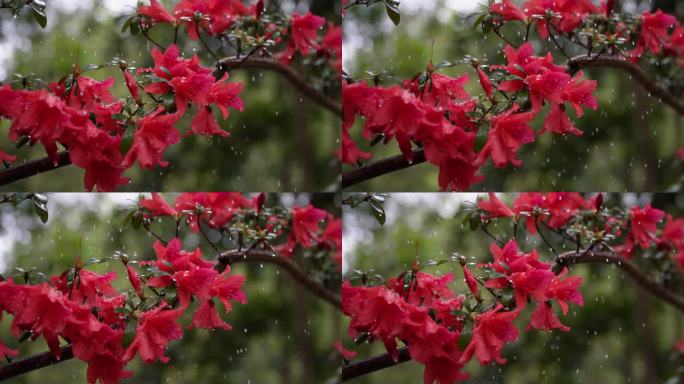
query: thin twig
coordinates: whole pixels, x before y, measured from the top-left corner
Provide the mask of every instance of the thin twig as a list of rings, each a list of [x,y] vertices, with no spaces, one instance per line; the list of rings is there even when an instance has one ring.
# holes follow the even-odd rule
[[[293,262],[289,259],[276,253],[271,250],[261,250],[253,249],[247,254],[246,252],[235,250],[222,253],[217,259],[220,263],[219,270],[233,264],[241,262],[250,263],[268,263],[273,264],[279,267],[289,274],[295,280],[311,292],[339,309],[342,309],[342,297],[337,293],[331,291],[316,281],[311,278]]]

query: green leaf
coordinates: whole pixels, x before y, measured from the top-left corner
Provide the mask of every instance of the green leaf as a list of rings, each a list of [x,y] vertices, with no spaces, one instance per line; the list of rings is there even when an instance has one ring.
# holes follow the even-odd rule
[[[398,8],[398,2],[390,1],[386,1],[386,10],[387,14],[392,21],[395,25],[399,25],[400,23],[401,17]]]
[[[47,19],[46,15],[44,11],[39,9],[33,8],[33,16],[34,18],[42,28],[45,28],[47,24]]]
[[[36,213],[42,222],[45,223],[48,221],[49,216],[47,208],[45,204],[37,201],[33,200],[34,204],[34,208]]]
[[[386,220],[386,215],[383,207],[381,203],[377,202],[377,200],[370,200],[369,203],[370,208],[372,213],[379,224],[384,225]]]
[[[132,224],[133,228],[138,229],[142,226],[144,216],[142,211],[138,210],[136,211],[135,211],[132,217]]]

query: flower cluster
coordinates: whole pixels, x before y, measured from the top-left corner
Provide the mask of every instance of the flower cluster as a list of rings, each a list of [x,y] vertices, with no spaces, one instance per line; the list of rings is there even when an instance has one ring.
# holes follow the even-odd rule
[[[604,40],[616,48],[620,45],[625,58],[634,61],[639,61],[646,52],[656,56],[672,57],[680,66],[684,65],[684,28],[674,16],[658,10],[654,12],[646,11],[634,20],[622,18],[615,10],[615,0],[605,0],[597,7],[591,0],[573,1],[555,1],[533,0],[526,1],[521,8],[510,0],[490,5],[490,10],[497,18],[494,22],[499,24],[508,21],[519,21],[527,24],[534,23],[541,38],[546,39],[552,34],[571,34],[582,30],[588,22],[594,28],[598,28],[597,32],[605,36]]]
[[[228,119],[231,109],[243,111],[245,105],[240,97],[244,84],[229,81],[226,67],[218,71],[202,65],[196,53],[192,58],[184,58],[176,43],[151,50],[154,67],[134,69],[119,58],[100,66],[89,66],[83,71],[77,64],[71,74],[45,87],[25,79],[22,83],[24,89],[16,89],[9,85],[0,85],[0,117],[12,120],[8,138],[18,146],[38,143],[44,147],[49,157],[56,165],[59,161],[58,148],[67,149],[70,162],[85,170],[84,185],[86,190],[110,191],[130,181],[122,173],[137,163],[143,169],[169,166],[163,155],[169,146],[179,143],[184,135],[229,136],[220,126],[215,112],[219,110],[222,121]],[[150,5],[138,5],[137,14],[125,22],[132,30],[146,30],[159,23],[170,23],[177,29],[184,25],[190,39],[199,39],[202,32],[222,39],[225,35],[239,32],[248,34],[255,48],[244,59],[261,50],[270,56],[266,49],[286,38],[288,45],[275,54],[285,64],[290,64],[296,53],[341,70],[341,28],[328,22],[326,35],[319,34],[326,22],[324,18],[308,13],[304,15],[294,14],[282,21],[283,15],[265,15],[263,0],[248,7],[239,0],[225,1],[181,0],[171,14],[156,0],[152,0]],[[117,66],[123,73],[122,79],[130,93],[129,97],[117,97],[109,91],[116,83],[114,76],[100,82],[85,75],[86,71]],[[192,116],[189,129],[184,134],[176,127],[184,116]],[[0,150],[0,161],[8,164],[16,161],[16,156]],[[122,143],[124,136],[133,138],[132,147]]]
[[[400,86],[386,87],[372,87],[363,82],[343,85],[344,116],[341,158],[344,163],[353,164],[370,158],[370,154],[358,149],[349,133],[357,115],[364,117],[363,136],[368,141],[380,136],[385,143],[395,137],[406,159],[412,160],[414,142],[422,147],[429,162],[440,168],[439,185],[442,190],[466,190],[483,179],[475,173],[490,157],[497,168],[510,164],[520,166],[522,162],[515,157],[520,146],[535,141],[535,133],[529,124],[542,110],[545,103],[551,108],[545,119],[543,128],[538,134],[548,131],[553,133],[582,135],[581,131],[574,127],[566,112],[566,105],[572,106],[579,118],[583,115],[583,107],[598,108],[594,95],[596,87],[595,81],[582,80],[582,72],[573,77],[567,73],[565,68],[555,65],[550,54],[543,57],[534,56],[532,45],[528,43],[518,49],[508,46],[504,49],[509,64],[490,67],[497,72],[495,82],[478,66],[478,77],[487,97],[488,106],[468,94],[463,87],[468,81],[468,75],[454,78],[434,72],[431,68],[421,76]],[[487,141],[480,151],[476,152],[476,137],[486,128]],[[506,95],[506,102],[501,102],[494,98],[494,90]],[[513,102],[509,100],[523,99],[522,95],[527,95],[526,102]]]
[[[215,263],[205,260],[198,249],[193,252],[182,251],[176,238],[166,247],[155,244],[156,260],[145,263],[164,271],[170,275],[155,276],[155,272],[142,278],[146,287],[176,289],[177,297],[171,304],[163,299],[147,301],[139,273],[129,265],[129,259],[122,259],[139,301],[135,304],[128,293],[118,291],[112,284],[116,277],[116,271],[103,275],[84,269],[80,264],[45,283],[35,285],[17,284],[11,280],[0,282],[0,311],[13,315],[12,332],[18,337],[25,333],[33,339],[43,336],[55,357],[61,356],[60,338],[68,341],[71,346],[74,356],[88,364],[87,380],[90,384],[98,381],[103,384],[116,383],[132,374],[124,368],[137,354],[146,364],[157,360],[169,362],[163,353],[169,342],[180,338],[183,334],[179,319],[188,308],[192,298],[201,302],[193,317],[192,326],[211,329],[217,327],[231,329],[220,317],[214,306],[213,297],[219,299],[224,305],[226,313],[230,313],[232,302],[246,303],[246,298],[241,289],[244,280],[243,276],[231,275],[229,267],[220,273],[214,268]],[[124,329],[134,329],[135,337],[129,345],[124,344]],[[16,355],[16,351],[2,348],[8,355]]]
[[[511,240],[503,249],[493,243],[491,250],[494,259],[492,263],[477,265],[478,269],[495,271],[500,277],[479,280],[464,263],[464,277],[470,292],[466,294],[455,295],[447,285],[454,279],[451,273],[438,277],[424,272],[414,271],[389,280],[386,285],[373,287],[352,287],[348,281],[343,284],[343,311],[350,317],[349,334],[355,338],[366,333],[371,340],[382,341],[390,354],[397,359],[397,339],[402,340],[407,346],[412,359],[425,365],[424,382],[430,384],[437,382],[442,384],[459,382],[469,378],[461,369],[475,356],[482,366],[493,363],[505,364],[506,360],[502,356],[503,346],[518,339],[519,331],[513,323],[530,301],[536,306],[530,318],[527,329],[551,330],[556,329],[568,332],[568,327],[561,323],[551,305],[554,301],[559,305],[563,314],[567,313],[570,303],[583,306],[583,298],[577,289],[582,283],[581,277],[565,277],[567,270],[558,275],[551,271],[551,265],[539,260],[535,250],[528,254],[519,252],[515,241]],[[499,301],[485,309],[478,291],[479,281],[493,292],[514,289],[515,302],[510,308]],[[459,348],[459,341],[470,333],[466,348]]]
[[[319,249],[329,252],[333,261],[341,268],[341,246],[342,224],[341,219],[324,210],[308,205],[304,207],[296,206],[286,211],[265,208],[265,194],[260,194],[250,199],[239,193],[222,192],[218,193],[203,193],[184,193],[179,195],[172,206],[157,193],[153,193],[151,198],[142,198],[139,203],[147,218],[160,217],[170,217],[177,221],[185,220],[193,232],[201,232],[203,224],[218,231],[237,232],[242,239],[258,242],[268,240],[273,243],[283,240],[274,247],[282,256],[291,257],[296,249],[313,250]]]
[[[183,336],[182,316],[187,313],[192,316],[187,328],[232,330],[224,317],[230,314],[235,303],[246,304],[248,299],[242,289],[246,278],[231,273],[230,265],[219,256],[213,260],[204,257],[200,249],[184,250],[178,233],[184,223],[189,231],[205,233],[206,227],[233,235],[251,248],[244,248],[244,261],[249,259],[249,250],[259,246],[273,251],[273,257],[291,257],[297,246],[330,257],[330,270],[336,270],[341,260],[341,219],[311,205],[289,209],[267,204],[266,194],[258,194],[251,198],[238,193],[185,193],[178,195],[172,206],[161,195],[154,193],[150,198],[142,197],[127,219],[136,228],[143,226],[158,239],[152,246],[154,258],[138,260],[119,252],[110,257],[89,260],[85,264],[78,259],[73,267],[49,279],[23,274],[24,284],[20,284],[14,279],[0,281],[0,315],[4,312],[13,316],[11,330],[19,340],[44,338],[54,356],[59,359],[64,349],[63,340],[70,346],[74,356],[88,364],[87,379],[89,383],[113,384],[133,375],[125,368],[137,355],[144,363],[169,362],[165,352],[170,342]],[[117,271],[100,274],[87,269],[87,265],[113,262],[122,262],[130,288],[126,291],[124,281],[117,281]],[[176,236],[166,241],[151,228],[153,218],[172,218],[177,226]],[[0,342],[0,357],[15,357],[19,352]],[[207,241],[219,252],[207,237]]]
[[[605,203],[603,193],[586,198],[577,193],[522,193],[508,205],[491,192],[488,198],[480,198],[472,207],[466,209],[471,228],[481,228],[495,241],[489,247],[491,258],[489,262],[468,263],[465,257],[456,255],[447,260],[426,262],[424,269],[418,261],[407,271],[378,285],[370,285],[369,279],[361,278],[363,286],[353,286],[349,280],[343,284],[343,312],[350,317],[349,335],[358,341],[381,341],[394,359],[398,358],[398,341],[405,344],[411,359],[425,365],[424,383],[456,383],[467,379],[462,367],[474,357],[483,365],[507,363],[503,352],[505,345],[518,339],[519,329],[516,323],[526,317],[525,330],[570,331],[570,327],[561,321],[560,315],[567,315],[571,305],[583,306],[585,300],[579,290],[584,281],[580,276],[569,276],[567,267],[593,251],[599,252],[595,259],[605,263],[604,254],[630,264],[638,255],[653,262],[655,253],[661,255],[656,259],[665,264],[655,269],[665,270],[674,264],[683,272],[684,219],[676,218],[650,206],[612,206]],[[459,292],[452,290],[453,273],[437,277],[422,270],[446,262],[458,262],[462,266],[465,291]],[[536,236],[556,255],[553,262],[544,261],[536,249],[521,252],[518,239]],[[507,241],[500,238],[502,225],[499,221],[511,223],[512,233]],[[548,238],[560,242],[556,247],[573,250],[563,254],[557,253]],[[486,229],[494,222],[500,228],[496,237]],[[520,227],[530,236],[521,237],[517,232]],[[675,346],[684,351],[684,341]]]

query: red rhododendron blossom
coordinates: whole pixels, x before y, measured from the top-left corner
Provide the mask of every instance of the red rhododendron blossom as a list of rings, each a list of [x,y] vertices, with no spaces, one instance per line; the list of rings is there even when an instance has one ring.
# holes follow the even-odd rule
[[[444,299],[448,299],[452,297],[452,293],[447,285],[453,281],[453,277],[452,273],[448,273],[441,277],[435,276],[422,272],[417,272],[414,277],[414,284],[410,287],[405,287],[403,279],[392,278],[387,280],[387,287],[393,290],[400,295],[404,297],[409,304],[430,306],[435,302]]]
[[[205,106],[207,107],[201,107],[196,114],[191,123],[191,129],[185,134],[188,135],[191,133],[208,136],[217,135],[225,137],[229,137],[230,133],[222,129],[217,122],[213,114],[211,107]]]
[[[13,163],[15,160],[16,162],[16,156],[11,155],[0,150],[0,161],[2,162]]]
[[[294,13],[291,18],[291,38],[287,50],[284,55],[284,61],[289,62],[296,51],[307,57],[311,51],[318,49],[318,32],[325,24],[325,19],[319,16],[314,15],[310,12],[304,15]]]
[[[162,167],[166,167],[169,163],[163,159],[163,153],[168,146],[178,143],[181,138],[181,134],[174,126],[178,121],[181,116],[177,113],[173,114],[164,113],[163,107],[159,107],[156,111],[143,117],[136,122],[137,129],[132,146],[124,159],[124,166],[129,167],[137,161],[143,169],[147,168],[151,169],[156,164]]]
[[[477,69],[479,81],[487,97],[491,99],[493,95],[494,90],[490,78],[486,75],[482,69],[478,68]]]
[[[341,356],[346,359],[351,359],[357,356],[357,352],[345,349],[343,345],[340,341],[336,341],[334,344],[334,348],[340,355]]]
[[[137,83],[135,79],[132,74],[127,71],[124,70],[123,73],[124,73],[125,81],[126,86],[134,100],[139,103],[141,102],[139,87],[138,89]]]
[[[138,296],[142,298],[144,296],[141,284],[140,276],[138,274],[133,268],[131,265],[127,264],[126,266],[128,278],[130,282]]]
[[[464,274],[464,278],[469,289],[473,295],[477,295],[478,293],[478,284],[476,279],[474,275],[470,269],[466,267],[463,268]]]
[[[181,0],[174,8],[174,16],[184,24],[186,25],[188,36],[193,40],[198,40],[198,28],[212,35],[217,35],[222,33],[228,29],[235,21],[238,17],[249,15],[254,13],[251,9],[244,5],[241,0],[206,1],[204,0]],[[196,20],[196,14],[203,15],[202,19],[198,23]]]
[[[539,330],[546,330],[550,331],[554,329],[558,329],[564,332],[568,332],[570,328],[561,323],[549,302],[541,302],[537,304],[536,308],[532,314],[530,319],[530,323],[526,329],[528,330],[532,328]]]
[[[175,204],[175,209],[186,214],[188,226],[195,232],[199,231],[200,221],[211,227],[220,227],[229,222],[237,211],[250,206],[250,201],[240,193],[225,192],[219,193],[184,193],[177,198]]]
[[[216,311],[214,302],[211,300],[204,300],[195,313],[190,327],[210,329],[214,329],[218,328],[226,330],[230,330],[233,328],[228,324],[222,320],[218,312]]]
[[[152,192],[152,199],[140,198],[140,205],[146,209],[150,212],[152,216],[173,216],[177,215],[177,211],[157,192]]]
[[[487,212],[486,218],[489,219],[500,217],[512,217],[516,215],[511,208],[510,208],[503,202],[497,197],[495,193],[490,192],[488,195],[489,199],[479,199],[477,203],[478,208],[486,212]]]
[[[170,341],[182,338],[182,330],[178,322],[182,312],[179,310],[168,310],[166,304],[164,302],[154,309],[143,313],[139,316],[135,337],[133,341],[128,348],[124,356],[125,360],[131,360],[138,353],[142,361],[149,364],[153,362],[157,359],[165,363],[170,360],[164,353],[167,346]]]
[[[498,14],[502,16],[504,20],[517,20],[521,21],[526,19],[527,17],[523,11],[514,3],[510,0],[504,0],[500,3],[495,3],[490,6],[490,11]]]
[[[221,79],[213,84],[209,93],[208,102],[216,104],[220,110],[224,119],[229,118],[229,107],[239,111],[244,111],[244,103],[238,95],[241,93],[244,87],[242,83],[228,82],[228,74],[226,73]]]
[[[517,108],[514,108],[502,114],[492,118],[492,125],[485,145],[480,152],[478,156],[478,161],[482,163],[490,156],[496,167],[502,167],[509,163],[515,166],[519,166],[523,163],[516,158],[516,152],[522,145],[530,143],[534,141],[534,130],[529,126],[529,122],[534,118],[534,114],[530,112],[516,113]]]
[[[512,323],[518,315],[518,311],[502,311],[503,307],[499,302],[496,307],[488,311],[476,316],[475,325],[472,335],[471,341],[463,352],[462,361],[468,362],[474,353],[481,365],[489,365],[494,361],[500,364],[505,364],[506,360],[502,356],[502,351],[505,344],[509,342],[517,340],[519,334],[517,329]]]
[[[567,273],[567,268],[563,268],[560,274],[553,278],[548,288],[546,295],[549,298],[555,299],[558,303],[561,309],[563,314],[567,314],[569,307],[569,302],[579,306],[584,306],[584,299],[578,288],[583,284],[583,279],[578,276],[565,277]]]
[[[158,0],[150,0],[150,6],[139,5],[137,10],[139,14],[149,17],[152,22],[159,23],[175,23],[176,19],[160,4]]]
[[[633,238],[643,249],[647,249],[652,241],[655,241],[656,237],[656,224],[662,220],[665,216],[664,212],[658,209],[655,209],[648,205],[643,208],[633,207],[631,211],[631,231],[630,233]]]
[[[0,341],[0,357],[13,357],[17,355],[19,351],[10,348],[5,345]]]
[[[325,211],[314,207],[311,205],[304,207],[294,207],[292,210],[292,236],[296,242],[306,248],[309,248],[317,242],[320,230],[320,223],[326,218],[327,214]]]
[[[676,17],[662,12],[661,10],[658,10],[654,13],[648,12],[644,12],[642,16],[641,35],[642,41],[649,50],[653,53],[659,53],[668,40],[668,30],[673,27],[679,25]]]

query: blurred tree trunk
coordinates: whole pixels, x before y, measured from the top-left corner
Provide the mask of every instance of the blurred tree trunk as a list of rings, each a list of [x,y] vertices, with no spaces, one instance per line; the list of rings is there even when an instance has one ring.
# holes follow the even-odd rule
[[[638,319],[641,323],[641,331],[639,335],[641,347],[641,353],[643,357],[644,371],[641,380],[642,383],[649,384],[658,382],[657,362],[654,360],[656,356],[656,349],[654,344],[655,336],[652,329],[651,312],[653,304],[651,298],[641,295],[641,292],[637,292],[637,297],[640,297],[640,307],[638,311]],[[640,288],[634,288],[638,290]]]
[[[634,117],[634,121],[641,121],[637,128],[639,140],[635,143],[637,146],[635,153],[641,153],[641,158],[645,171],[645,178],[643,184],[640,189],[647,191],[656,191],[656,173],[658,165],[657,155],[655,149],[655,144],[649,120],[649,116],[646,116],[646,111],[652,110],[652,97],[647,94],[639,85],[632,84],[632,89],[635,95],[636,108],[633,109]]]

